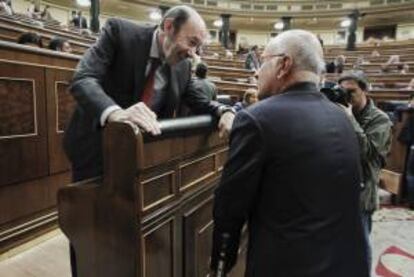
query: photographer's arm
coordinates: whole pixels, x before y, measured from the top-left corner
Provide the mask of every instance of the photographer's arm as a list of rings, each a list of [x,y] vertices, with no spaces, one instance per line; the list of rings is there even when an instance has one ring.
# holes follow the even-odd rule
[[[372,162],[374,161],[382,165],[385,161],[386,156],[390,150],[391,142],[391,123],[387,117],[383,115],[379,115],[372,119],[372,120],[366,129],[364,130],[357,121],[353,115],[349,117],[352,124],[357,135],[360,147],[361,157],[362,161],[368,161]]]

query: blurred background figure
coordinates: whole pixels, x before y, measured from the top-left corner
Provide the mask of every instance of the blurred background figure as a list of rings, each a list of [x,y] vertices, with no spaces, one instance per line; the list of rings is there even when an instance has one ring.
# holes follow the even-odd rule
[[[258,101],[258,97],[257,95],[258,93],[256,89],[250,88],[249,89],[248,88],[244,94],[243,99],[243,100],[239,102],[237,102],[234,106],[235,111],[237,112],[244,109]]]
[[[246,69],[258,71],[260,67],[260,56],[259,49],[257,45],[254,45],[251,49],[246,57],[245,63],[245,67]]]
[[[8,4],[6,0],[0,0],[0,13],[2,13],[8,15],[13,15],[13,13],[12,9]]]
[[[17,43],[27,45],[34,47],[43,48],[43,45],[41,37],[37,34],[32,32],[28,32],[23,34],[18,38]]]
[[[72,49],[70,44],[68,41],[68,40],[58,37],[54,37],[50,42],[48,48],[55,51],[63,52],[68,53],[72,53]]]

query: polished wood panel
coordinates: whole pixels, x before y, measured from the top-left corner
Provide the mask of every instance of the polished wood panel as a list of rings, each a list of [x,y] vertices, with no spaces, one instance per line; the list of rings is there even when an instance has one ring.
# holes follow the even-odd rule
[[[184,234],[185,240],[184,244],[185,250],[185,276],[190,277],[194,276],[197,277],[205,277],[209,272],[209,260],[211,252],[213,224],[212,218],[213,198],[211,195],[210,197],[204,200],[200,203],[197,203],[188,210],[184,215]]]
[[[174,276],[174,267],[176,266],[174,263],[174,247],[175,249],[174,240],[174,218],[168,218],[167,220],[161,223],[154,229],[143,235],[142,239],[143,241],[143,261],[142,276]]]
[[[34,237],[51,229],[56,227],[57,217],[55,208],[57,200],[56,197],[58,190],[70,181],[70,174],[66,172],[61,174],[54,175],[16,184],[0,186],[0,251],[3,252]]]
[[[71,168],[64,152],[62,144],[63,134],[73,112],[75,107],[75,101],[72,96],[68,91],[69,83],[72,78],[73,70],[65,69],[55,69],[47,68],[45,74],[46,78],[47,98],[48,131],[48,136],[49,172],[52,174],[67,171]]]
[[[73,101],[66,90],[79,57],[4,42],[0,40],[0,92],[3,108],[0,112],[1,117],[0,124],[1,135],[0,140],[0,217],[0,253],[56,226],[57,218],[55,209],[56,203],[56,195],[58,188],[68,183],[70,179],[69,165],[63,152],[61,140],[65,126],[73,108]],[[67,70],[61,65],[71,67]]]
[[[2,104],[2,108],[0,111],[0,137],[30,136],[37,134],[36,105],[36,100],[35,81],[30,79],[15,79],[7,77],[0,77],[0,101]]]
[[[175,133],[166,132],[164,136],[153,138],[134,133],[130,125],[122,123],[111,123],[105,128],[104,141],[104,172],[103,179],[95,179],[71,185],[59,191],[59,220],[61,228],[71,241],[79,254],[78,267],[81,276],[139,276],[154,277],[205,276],[208,271],[208,266],[211,249],[213,191],[218,181],[220,174],[218,161],[224,159],[227,148],[227,141],[218,138],[218,133],[210,128],[201,130],[191,128]]]
[[[44,70],[40,68],[14,64],[0,63],[0,72],[2,104],[5,108],[1,113],[0,129],[2,132],[0,139],[0,157],[0,186],[17,182],[24,181],[48,175],[47,142],[46,109],[45,93]],[[10,114],[17,116],[10,117]],[[20,118],[16,115],[22,115]]]

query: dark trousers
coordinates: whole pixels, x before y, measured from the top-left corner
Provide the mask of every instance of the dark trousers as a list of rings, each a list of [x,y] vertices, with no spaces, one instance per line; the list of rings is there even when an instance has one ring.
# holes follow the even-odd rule
[[[72,244],[70,242],[70,257],[71,269],[72,277],[77,277],[77,272],[76,257],[74,248]]]
[[[365,247],[367,255],[367,260],[369,271],[370,272],[371,272],[372,262],[372,249],[370,239],[370,234],[372,230],[372,214],[371,212],[363,211],[361,215],[363,230],[366,242],[366,246]]]

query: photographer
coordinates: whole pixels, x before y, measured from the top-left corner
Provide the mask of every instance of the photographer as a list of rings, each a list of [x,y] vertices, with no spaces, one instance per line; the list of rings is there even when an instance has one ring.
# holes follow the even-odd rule
[[[348,107],[342,106],[349,118],[357,135],[360,147],[362,178],[364,187],[361,193],[360,201],[363,226],[365,235],[368,243],[367,248],[369,266],[371,264],[371,247],[369,241],[369,236],[372,226],[372,215],[379,205],[378,188],[381,168],[385,166],[385,160],[391,145],[391,128],[392,124],[387,115],[375,106],[373,100],[368,98],[367,93],[369,85],[367,80],[361,71],[351,71],[343,74],[338,81],[339,86],[350,94],[350,102]]]

